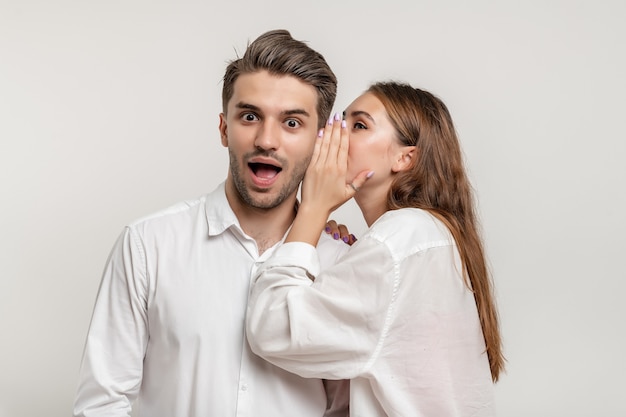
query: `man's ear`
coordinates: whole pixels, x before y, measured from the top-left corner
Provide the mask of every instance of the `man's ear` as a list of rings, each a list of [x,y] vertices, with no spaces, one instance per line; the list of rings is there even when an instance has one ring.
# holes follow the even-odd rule
[[[224,113],[220,113],[219,118],[219,128],[221,140],[221,142],[224,147],[228,147],[227,125],[226,121],[226,117]]]
[[[416,146],[405,146],[400,148],[397,154],[397,158],[392,166],[392,172],[399,172],[407,170],[414,165],[418,152]]]

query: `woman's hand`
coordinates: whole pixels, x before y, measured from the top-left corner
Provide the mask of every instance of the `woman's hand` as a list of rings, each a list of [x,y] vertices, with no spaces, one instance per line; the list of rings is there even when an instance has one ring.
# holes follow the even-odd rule
[[[324,129],[320,131],[314,147],[314,151],[302,185],[302,200],[292,227],[285,241],[290,242],[296,241],[309,243],[315,246],[331,212],[354,196],[357,191],[374,172],[364,171],[350,182],[346,181],[348,150],[349,144],[348,129],[338,113],[330,119]]]
[[[344,242],[350,246],[358,240],[355,235],[349,232],[347,226],[343,224],[339,224],[334,220],[328,220],[325,227],[324,232],[332,236],[336,240],[340,239]]]
[[[337,112],[334,117],[329,120],[323,131],[321,130],[316,141],[312,158],[306,172],[302,187],[302,205],[306,205],[329,215],[333,211],[354,196],[357,191],[371,175],[367,171],[361,173],[351,181],[347,181],[346,175],[347,171],[347,162],[349,146],[349,133],[344,121]]]

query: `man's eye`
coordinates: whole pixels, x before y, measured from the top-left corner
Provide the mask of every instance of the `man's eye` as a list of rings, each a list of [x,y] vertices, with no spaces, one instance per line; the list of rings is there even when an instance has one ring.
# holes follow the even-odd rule
[[[290,128],[296,128],[300,126],[300,122],[294,119],[288,119],[286,122],[287,126]]]
[[[251,113],[246,113],[242,115],[242,119],[246,121],[254,121],[258,120],[258,118],[255,114]]]

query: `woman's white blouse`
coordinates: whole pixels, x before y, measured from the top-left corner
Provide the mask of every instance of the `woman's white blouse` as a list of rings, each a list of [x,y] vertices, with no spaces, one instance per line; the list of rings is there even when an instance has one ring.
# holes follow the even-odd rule
[[[253,351],[278,366],[302,376],[332,379],[351,379],[351,416],[402,416],[406,417],[431,416],[494,416],[493,386],[483,337],[473,294],[464,281],[459,257],[454,240],[445,226],[428,212],[417,209],[402,209],[388,212],[379,218],[336,265],[320,273],[316,250],[306,243],[295,242],[284,244],[259,269],[252,286],[247,315],[247,336]]]

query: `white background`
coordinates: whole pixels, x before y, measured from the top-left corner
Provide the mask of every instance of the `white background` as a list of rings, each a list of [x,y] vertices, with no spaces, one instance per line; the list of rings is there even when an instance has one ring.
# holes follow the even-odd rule
[[[268,29],[285,28],[323,53],[341,81],[335,110],[341,110],[373,80],[399,79],[434,92],[448,104],[459,131],[477,198],[500,307],[508,371],[496,388],[499,416],[626,416],[626,329],[625,284],[626,136],[624,132],[626,85],[626,3],[619,1],[371,1],[257,2],[245,1],[70,1],[0,0],[0,416],[70,416],[82,348],[103,266],[113,242],[127,222],[180,201],[211,191],[227,174],[227,151],[221,147],[217,130],[222,77],[227,61],[245,49],[246,43]],[[365,229],[356,206],[349,203],[333,215],[358,235]]]

